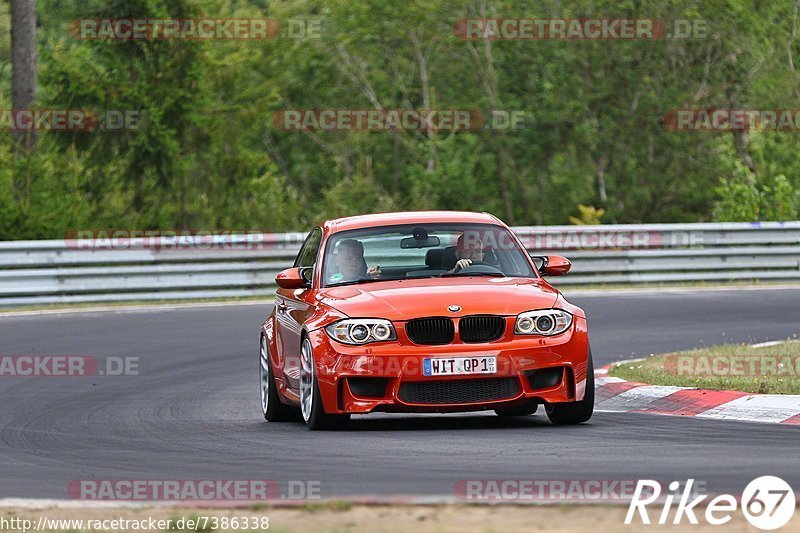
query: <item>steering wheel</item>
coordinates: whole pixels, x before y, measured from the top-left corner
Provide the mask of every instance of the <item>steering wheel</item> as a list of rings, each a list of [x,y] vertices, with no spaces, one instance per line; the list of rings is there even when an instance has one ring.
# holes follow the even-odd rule
[[[482,273],[499,274],[503,275],[503,272],[493,265],[489,263],[482,261],[473,261],[471,265],[455,273],[455,274],[470,273]]]

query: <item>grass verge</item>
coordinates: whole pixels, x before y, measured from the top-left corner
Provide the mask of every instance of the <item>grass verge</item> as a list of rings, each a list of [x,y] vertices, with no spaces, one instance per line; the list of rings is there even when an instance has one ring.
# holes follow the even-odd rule
[[[682,352],[650,356],[644,360],[628,363],[619,363],[610,370],[609,375],[631,381],[657,385],[692,387],[719,390],[733,390],[751,393],[774,394],[800,394],[800,344],[795,333],[794,337],[775,345],[756,347],[745,344],[728,344]]]

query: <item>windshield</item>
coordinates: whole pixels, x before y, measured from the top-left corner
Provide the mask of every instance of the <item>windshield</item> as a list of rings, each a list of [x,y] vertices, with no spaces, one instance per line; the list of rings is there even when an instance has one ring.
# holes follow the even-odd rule
[[[325,286],[416,278],[453,276],[536,277],[526,254],[508,230],[497,225],[461,224],[425,224],[376,227],[337,233],[328,239],[323,268]]]

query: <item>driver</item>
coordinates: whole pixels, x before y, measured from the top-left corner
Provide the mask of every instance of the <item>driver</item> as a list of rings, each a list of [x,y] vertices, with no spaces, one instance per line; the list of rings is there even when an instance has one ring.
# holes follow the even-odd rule
[[[368,278],[379,278],[381,273],[379,266],[368,269],[364,256],[364,252],[363,243],[354,239],[346,239],[341,241],[338,245],[334,260],[339,272],[332,275],[328,278],[330,283],[335,283],[351,281]]]
[[[479,239],[471,239],[468,243],[464,233],[457,240],[455,253],[457,261],[453,269],[448,272],[452,273],[456,273],[470,266],[475,262],[482,262],[484,258],[484,247],[483,242]]]

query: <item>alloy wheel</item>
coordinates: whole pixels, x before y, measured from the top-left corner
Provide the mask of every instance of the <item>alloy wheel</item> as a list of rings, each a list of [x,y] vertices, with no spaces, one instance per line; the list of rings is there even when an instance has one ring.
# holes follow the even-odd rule
[[[266,338],[262,336],[261,338],[260,355],[260,378],[261,400],[262,413],[266,415],[269,405],[269,385],[270,377],[269,379],[268,355]]]
[[[314,368],[312,348],[309,340],[305,339],[302,345],[301,354],[300,391],[300,396],[301,410],[303,418],[306,422],[310,419],[313,406],[313,401],[314,393],[313,389],[314,381]]]

